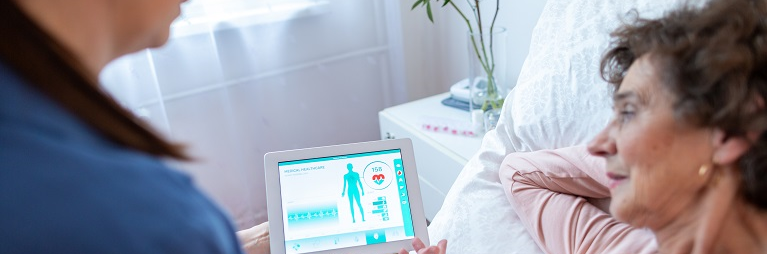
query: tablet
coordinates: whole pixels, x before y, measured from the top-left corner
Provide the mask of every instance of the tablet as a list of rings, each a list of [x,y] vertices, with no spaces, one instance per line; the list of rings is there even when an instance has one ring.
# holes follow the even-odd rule
[[[403,248],[412,251],[412,239],[417,236],[428,246],[428,236],[411,141],[407,139],[398,139],[275,152],[265,154],[265,170],[271,253],[394,253]]]

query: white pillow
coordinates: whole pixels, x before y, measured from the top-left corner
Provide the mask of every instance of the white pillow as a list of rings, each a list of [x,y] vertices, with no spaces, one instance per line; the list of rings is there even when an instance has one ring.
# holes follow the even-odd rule
[[[479,152],[469,161],[448,193],[441,209],[437,214],[429,228],[431,242],[448,238],[448,253],[541,253],[520,222],[512,207],[507,200],[499,180],[498,171],[501,162],[507,153],[564,147],[585,143],[604,127],[611,115],[611,102],[608,84],[599,77],[599,62],[609,42],[609,33],[621,24],[621,20],[629,10],[636,8],[642,17],[655,17],[684,0],[549,0],[546,5],[533,32],[529,53],[522,68],[516,87],[507,98],[497,128],[486,134]]]
[[[523,66],[516,86],[511,96],[510,113],[514,121],[511,133],[512,151],[530,151],[566,147],[587,142],[606,125],[611,115],[610,86],[600,78],[599,67],[601,57],[609,44],[609,34],[620,25],[621,21],[630,10],[636,8],[641,16],[646,18],[657,17],[680,1],[658,0],[653,1],[643,0],[625,1],[585,0],[573,1],[551,0],[547,4],[533,32],[529,53]]]

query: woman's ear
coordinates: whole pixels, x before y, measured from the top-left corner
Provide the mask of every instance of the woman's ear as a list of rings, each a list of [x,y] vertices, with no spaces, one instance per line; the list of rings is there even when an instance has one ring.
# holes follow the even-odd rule
[[[714,129],[712,140],[714,151],[712,160],[714,164],[725,165],[733,164],[751,148],[752,141],[759,136],[755,133],[746,133],[746,135],[741,135],[735,136],[726,134],[722,129]]]

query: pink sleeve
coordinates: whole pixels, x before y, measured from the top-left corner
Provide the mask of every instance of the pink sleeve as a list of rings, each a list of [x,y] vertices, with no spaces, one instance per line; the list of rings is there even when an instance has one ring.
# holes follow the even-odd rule
[[[603,159],[589,155],[585,146],[567,148],[527,153],[512,153],[507,156],[501,166],[500,177],[508,198],[527,229],[538,244],[546,253],[655,253],[657,249],[653,234],[647,230],[634,228],[616,220],[609,214],[588,203],[583,197],[600,198],[609,197],[609,190],[606,186],[608,180],[604,172],[604,163]]]

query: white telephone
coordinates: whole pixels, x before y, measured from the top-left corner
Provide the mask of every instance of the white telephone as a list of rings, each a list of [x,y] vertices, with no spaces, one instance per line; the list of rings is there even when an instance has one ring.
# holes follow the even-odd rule
[[[469,84],[469,78],[464,79],[451,86],[450,90],[451,96],[454,99],[468,103],[472,97],[472,93],[475,94],[482,92],[486,89],[487,85],[487,79],[480,77],[474,78],[474,88],[472,89]]]

